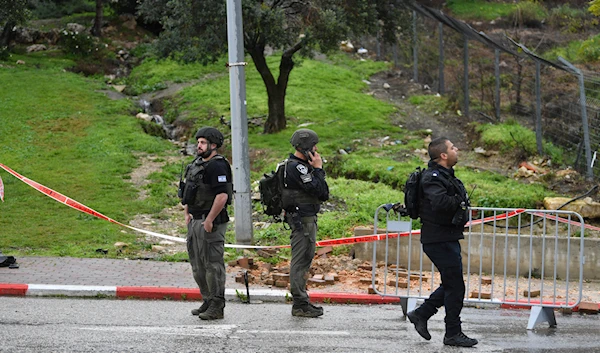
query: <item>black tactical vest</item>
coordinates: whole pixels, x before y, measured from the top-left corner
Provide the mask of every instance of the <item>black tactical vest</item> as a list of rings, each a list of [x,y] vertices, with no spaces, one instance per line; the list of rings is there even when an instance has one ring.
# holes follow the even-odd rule
[[[285,161],[283,181],[282,198],[283,209],[287,210],[291,210],[295,209],[298,205],[303,204],[307,204],[316,205],[320,204],[318,197],[310,194],[301,189],[289,189],[286,181],[287,171],[287,164],[288,160]]]
[[[215,160],[226,160],[222,155],[216,155],[208,161],[204,161],[202,158],[198,157],[190,164],[186,167],[185,178],[185,185],[182,200],[182,204],[191,207],[196,210],[210,210],[216,196],[215,192],[211,189],[209,184],[204,183],[204,173],[208,164]],[[227,183],[228,204],[231,204],[233,187],[231,182]]]

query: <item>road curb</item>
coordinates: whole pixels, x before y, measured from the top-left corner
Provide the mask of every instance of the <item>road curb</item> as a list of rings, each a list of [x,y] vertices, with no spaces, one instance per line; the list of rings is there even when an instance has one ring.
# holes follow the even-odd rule
[[[0,284],[0,296],[17,296],[54,297],[58,296],[73,297],[103,297],[123,299],[179,300],[201,300],[202,296],[197,288],[154,287],[148,286],[103,286],[69,285],[21,284]],[[382,296],[374,294],[363,294],[332,292],[308,292],[312,302],[352,304],[382,304],[399,303],[399,298]],[[251,289],[249,291],[251,302],[284,302],[291,301],[291,295],[288,291],[263,288]],[[227,301],[247,300],[247,293],[245,289],[237,289],[229,288],[224,292]]]
[[[198,288],[159,287],[143,286],[106,286],[72,285],[20,284],[8,284],[0,283],[0,296],[65,297],[84,297],[130,299],[169,300],[197,301],[203,299]],[[311,301],[318,303],[359,304],[399,304],[401,298],[374,294],[365,294],[334,292],[317,292],[313,291],[308,293]],[[282,303],[291,301],[291,295],[288,291],[265,288],[249,289],[250,302],[275,302]],[[229,288],[225,292],[226,301],[244,301],[248,300],[246,290]],[[513,309],[528,310],[541,303],[532,301],[524,302],[504,303],[499,306],[504,309]],[[576,306],[571,309],[576,313],[580,308]],[[561,303],[549,303],[545,304],[561,305]]]

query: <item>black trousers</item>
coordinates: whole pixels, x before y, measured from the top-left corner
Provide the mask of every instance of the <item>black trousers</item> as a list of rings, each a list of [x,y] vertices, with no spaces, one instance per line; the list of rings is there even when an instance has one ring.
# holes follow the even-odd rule
[[[465,290],[463,275],[461,248],[459,241],[453,241],[451,242],[446,242],[427,244],[423,244],[423,250],[436,267],[441,276],[441,284],[420,307],[416,309],[416,313],[420,316],[427,319],[434,315],[442,305],[445,307],[446,314],[445,318],[446,332],[446,337],[451,337],[461,332],[461,324],[460,315],[463,305]]]

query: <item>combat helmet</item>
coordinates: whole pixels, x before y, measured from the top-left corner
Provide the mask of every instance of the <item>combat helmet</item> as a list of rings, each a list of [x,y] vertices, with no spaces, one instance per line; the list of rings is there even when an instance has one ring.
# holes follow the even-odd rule
[[[211,127],[203,127],[198,130],[198,131],[195,136],[196,140],[202,137],[209,141],[211,143],[216,144],[217,148],[221,147],[223,145],[224,139],[224,138],[221,132],[215,128]]]
[[[291,138],[290,142],[293,147],[298,150],[310,150],[319,142],[318,135],[312,130],[303,128],[295,131]]]

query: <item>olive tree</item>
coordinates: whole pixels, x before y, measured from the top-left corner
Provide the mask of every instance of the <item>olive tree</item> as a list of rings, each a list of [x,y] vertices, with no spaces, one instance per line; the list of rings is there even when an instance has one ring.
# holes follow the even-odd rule
[[[286,127],[285,106],[286,90],[290,76],[295,64],[294,58],[298,56],[310,57],[315,51],[327,52],[339,46],[339,42],[353,35],[378,34],[384,41],[391,42],[395,40],[395,33],[403,22],[404,9],[393,2],[382,0],[242,0],[244,43],[245,50],[250,56],[265,85],[268,97],[268,117],[264,127],[264,133],[271,133],[280,131]],[[160,57],[171,57],[179,60],[209,62],[221,57],[227,50],[227,38],[226,1],[222,0],[142,0],[138,13],[148,20],[158,22],[164,27],[155,46]],[[267,65],[265,53],[267,46],[281,52],[278,76]]]
[[[0,55],[8,51],[10,43],[14,35],[14,27],[27,21],[29,14],[29,12],[27,8],[28,2],[27,0],[0,0]]]

